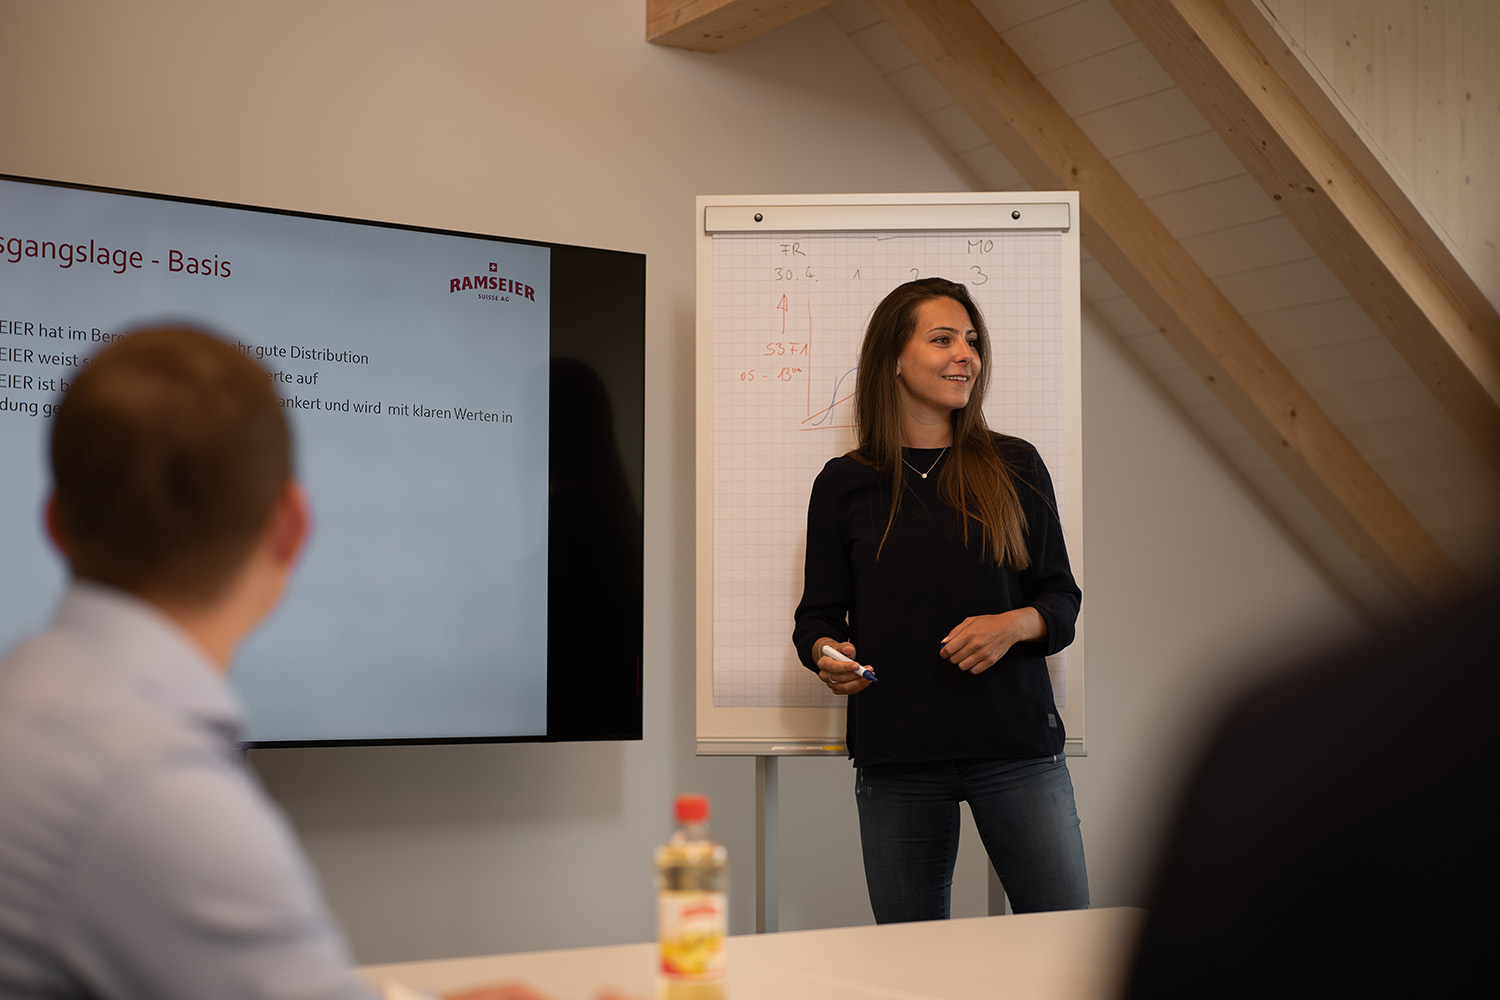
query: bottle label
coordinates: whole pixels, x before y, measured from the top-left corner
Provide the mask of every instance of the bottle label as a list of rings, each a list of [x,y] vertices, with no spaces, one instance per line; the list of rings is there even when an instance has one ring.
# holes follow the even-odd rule
[[[662,974],[665,978],[696,982],[709,982],[723,979],[727,917],[724,892],[686,891],[661,891],[658,898],[659,934]]]

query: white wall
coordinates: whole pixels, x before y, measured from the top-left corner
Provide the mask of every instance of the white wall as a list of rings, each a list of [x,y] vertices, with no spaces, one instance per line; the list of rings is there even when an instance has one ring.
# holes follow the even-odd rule
[[[695,194],[967,189],[971,183],[841,32],[818,14],[716,58],[647,46],[642,0],[214,5],[188,0],[89,5],[0,2],[0,58],[7,92],[0,102],[0,172],[645,252],[648,256],[646,505],[646,738],[637,744],[283,750],[256,754],[256,768],[296,822],[362,962],[643,940],[653,935],[649,850],[666,833],[672,794],[707,790],[735,863],[732,929],[752,927],[753,773],[751,761],[693,756],[693,432],[693,198]],[[1243,665],[1281,659],[1318,636],[1353,627],[1350,611],[1091,320],[1084,343],[1090,757],[1074,764],[1097,904],[1137,902],[1139,864],[1179,742]],[[803,759],[782,765],[783,927],[867,922],[847,762]],[[972,849],[961,859],[957,912],[983,912],[982,862]]]

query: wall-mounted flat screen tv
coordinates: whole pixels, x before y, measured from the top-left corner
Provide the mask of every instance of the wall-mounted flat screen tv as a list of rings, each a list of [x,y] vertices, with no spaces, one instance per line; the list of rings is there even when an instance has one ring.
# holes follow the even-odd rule
[[[66,567],[41,534],[49,418],[75,373],[109,340],[134,327],[168,321],[206,327],[262,363],[275,383],[295,435],[298,471],[315,509],[313,538],[280,608],[242,648],[232,674],[253,746],[641,738],[643,392],[645,259],[637,254],[0,176],[0,507],[0,650],[46,626],[66,585]]]

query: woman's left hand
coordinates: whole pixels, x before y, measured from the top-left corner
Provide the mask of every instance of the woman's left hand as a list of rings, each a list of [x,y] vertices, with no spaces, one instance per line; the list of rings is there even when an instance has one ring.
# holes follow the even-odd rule
[[[1046,622],[1035,608],[1026,607],[994,615],[973,616],[965,619],[944,637],[939,655],[953,663],[960,669],[975,674],[981,673],[1000,660],[1016,642],[1041,640],[1046,637]]]

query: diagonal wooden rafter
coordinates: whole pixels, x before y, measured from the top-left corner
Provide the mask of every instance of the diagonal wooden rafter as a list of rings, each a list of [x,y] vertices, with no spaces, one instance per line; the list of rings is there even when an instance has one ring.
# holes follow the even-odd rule
[[[1436,603],[1469,586],[1461,572],[1122,178],[968,0],[871,0],[873,8],[1033,187],[1079,190],[1084,243],[1191,367],[1357,553],[1400,597]]]
[[[829,4],[830,0],[696,0],[647,0],[647,41],[702,52],[717,53]]]
[[[1311,77],[1285,46],[1254,0],[1111,0],[1115,8],[1379,328],[1489,461],[1500,466],[1500,312],[1490,303],[1426,221],[1385,172]]]

